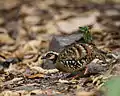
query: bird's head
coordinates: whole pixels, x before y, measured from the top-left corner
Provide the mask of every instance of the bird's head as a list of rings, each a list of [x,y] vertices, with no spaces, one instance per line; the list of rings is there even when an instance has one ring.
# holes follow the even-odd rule
[[[55,62],[58,56],[58,53],[56,52],[50,51],[46,53],[40,58],[43,59],[47,59],[52,61]]]

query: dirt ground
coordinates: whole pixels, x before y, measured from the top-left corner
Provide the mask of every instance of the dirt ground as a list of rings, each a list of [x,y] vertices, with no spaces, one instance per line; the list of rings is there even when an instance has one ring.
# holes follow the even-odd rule
[[[55,47],[55,44],[51,45],[51,41],[53,36],[66,36],[73,34],[77,31],[79,26],[92,26],[91,31],[93,38],[94,42],[98,48],[105,50],[110,51],[117,56],[117,61],[112,68],[112,72],[106,77],[113,76],[119,76],[120,74],[120,14],[120,7],[119,0],[113,3],[112,0],[101,0],[97,2],[98,0],[42,0],[1,0],[0,3],[0,96],[103,96],[99,90],[101,86],[105,82],[103,74],[106,74],[107,70],[101,74],[97,74],[83,77],[76,79],[66,78],[70,73],[64,73],[57,70],[52,62],[45,61],[40,58],[45,53],[51,48]],[[101,78],[95,81],[95,79],[100,77]]]

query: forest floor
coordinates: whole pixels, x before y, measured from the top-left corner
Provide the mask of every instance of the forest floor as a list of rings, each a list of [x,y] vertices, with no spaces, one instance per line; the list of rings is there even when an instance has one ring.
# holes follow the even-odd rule
[[[118,58],[120,58],[120,4],[114,3],[102,3],[92,2],[84,0],[1,0],[0,3],[0,96],[95,96],[100,96],[99,88],[104,81],[101,79],[97,81],[93,82],[95,78],[99,77],[102,75],[98,74],[86,77],[79,78],[74,80],[66,77],[68,73],[59,72],[54,66],[54,64],[49,64],[49,62],[45,63],[44,60],[41,60],[41,56],[45,53],[51,48],[55,47],[55,45],[50,45],[53,35],[62,36],[67,36],[72,34],[76,32],[79,26],[92,26],[91,32],[94,39],[93,39],[97,47],[103,49],[108,50],[117,55]],[[120,76],[120,61],[118,60],[114,65],[110,76]]]

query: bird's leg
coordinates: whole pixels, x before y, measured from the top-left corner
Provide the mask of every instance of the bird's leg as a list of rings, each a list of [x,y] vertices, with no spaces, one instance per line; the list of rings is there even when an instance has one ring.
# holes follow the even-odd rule
[[[84,75],[88,74],[88,67],[86,66],[84,73]]]
[[[71,73],[72,80],[73,79],[75,79],[79,77],[87,77],[91,75],[101,73],[99,72],[104,71],[104,69],[101,65],[91,64],[90,64],[85,66],[84,65],[83,69],[77,72]]]
[[[84,73],[83,75],[83,72],[75,72],[71,73],[71,74],[67,76],[67,78],[74,79],[76,79],[80,77],[83,77]]]
[[[80,74],[77,74],[73,76],[69,79],[75,80],[73,79],[76,79],[80,77]],[[73,75],[72,73],[71,75]]]
[[[79,77],[84,77],[85,66],[84,68],[76,72],[72,72],[71,74],[67,76],[67,78],[74,79],[81,78]]]

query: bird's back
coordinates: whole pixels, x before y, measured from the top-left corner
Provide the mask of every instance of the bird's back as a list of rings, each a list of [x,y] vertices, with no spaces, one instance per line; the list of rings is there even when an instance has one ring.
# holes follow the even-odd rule
[[[79,43],[74,43],[68,46],[63,50],[62,50],[58,56],[57,60],[56,61],[56,68],[62,71],[67,72],[73,72],[78,71],[84,69],[84,67],[92,61],[95,57],[95,53],[94,48],[95,46],[93,44]]]

